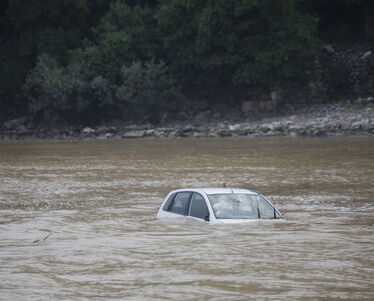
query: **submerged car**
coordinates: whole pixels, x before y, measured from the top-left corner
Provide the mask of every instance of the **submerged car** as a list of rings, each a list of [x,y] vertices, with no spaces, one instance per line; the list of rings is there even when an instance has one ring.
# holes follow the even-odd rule
[[[212,223],[234,223],[245,222],[260,219],[276,219],[283,218],[282,215],[269,200],[262,195],[249,189],[223,188],[198,188],[194,189],[182,189],[171,191],[165,199],[159,209],[157,215],[158,218],[174,218],[184,216]]]

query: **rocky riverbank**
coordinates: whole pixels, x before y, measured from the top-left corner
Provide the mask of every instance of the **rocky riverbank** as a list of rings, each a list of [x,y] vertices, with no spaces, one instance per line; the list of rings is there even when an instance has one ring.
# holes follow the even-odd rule
[[[258,116],[228,113],[224,116],[217,116],[208,111],[201,112],[193,118],[189,118],[190,122],[186,121],[177,121],[166,123],[161,126],[154,126],[150,124],[138,125],[124,125],[118,122],[105,124],[94,127],[68,126],[42,127],[34,125],[30,118],[23,117],[4,122],[0,132],[0,139],[7,140],[30,139],[120,139],[143,138],[192,138],[215,137],[272,137],[276,136],[299,137],[334,136],[374,135],[374,97],[367,97],[354,100],[327,104],[318,104],[306,106],[288,108],[271,115]]]

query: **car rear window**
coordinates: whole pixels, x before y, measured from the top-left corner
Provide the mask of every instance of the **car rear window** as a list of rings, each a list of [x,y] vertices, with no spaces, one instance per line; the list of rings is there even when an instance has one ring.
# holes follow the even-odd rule
[[[170,205],[176,193],[172,193],[169,197],[165,203],[164,207],[163,205],[163,210],[165,211],[169,211]]]

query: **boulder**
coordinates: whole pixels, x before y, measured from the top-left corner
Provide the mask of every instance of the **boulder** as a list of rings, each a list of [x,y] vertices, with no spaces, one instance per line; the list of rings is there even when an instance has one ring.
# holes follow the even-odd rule
[[[220,129],[216,131],[215,134],[220,137],[227,137],[232,136],[232,132],[228,129]]]
[[[130,131],[126,132],[121,136],[124,138],[143,138],[145,134],[145,131],[143,130],[139,130],[141,131]]]
[[[330,54],[334,54],[335,52],[335,50],[332,45],[328,44],[323,47],[323,48],[326,52]]]
[[[155,130],[154,135],[155,137],[159,138],[160,137],[164,137],[165,136],[165,132],[161,130]]]
[[[187,133],[192,131],[193,129],[194,131],[194,127],[192,125],[189,125],[185,126],[182,130],[183,133]]]
[[[155,136],[155,130],[154,129],[150,129],[145,131],[145,135],[146,137],[150,137]]]
[[[253,132],[253,129],[243,128],[241,128],[237,130],[236,129],[235,133],[240,136],[245,136]]]
[[[258,127],[258,128],[261,132],[266,133],[270,131],[273,131],[274,130],[274,126],[272,124],[268,124],[264,123],[266,124],[260,124]]]
[[[91,134],[95,133],[95,130],[89,127],[86,127],[82,129],[82,133],[85,134]]]
[[[109,130],[109,128],[105,126],[97,126],[96,129],[96,133],[100,135],[103,134],[107,133]]]
[[[272,126],[275,131],[282,131],[283,129],[283,125],[279,122],[274,122],[273,121]]]
[[[229,130],[231,131],[235,131],[239,129],[240,128],[240,124],[237,124],[233,125],[229,125]]]
[[[177,130],[173,130],[175,131],[170,132],[168,136],[170,138],[175,138],[180,137],[180,132]]]

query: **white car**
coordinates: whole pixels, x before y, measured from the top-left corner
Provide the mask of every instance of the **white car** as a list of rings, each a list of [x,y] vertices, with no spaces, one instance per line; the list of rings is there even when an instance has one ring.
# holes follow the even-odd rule
[[[249,189],[223,188],[196,188],[194,189],[182,189],[171,191],[165,199],[159,209],[157,215],[158,218],[173,218],[185,216],[211,223],[235,223],[251,221],[258,219],[272,219],[283,218],[282,214],[278,211],[272,203],[262,195]]]

